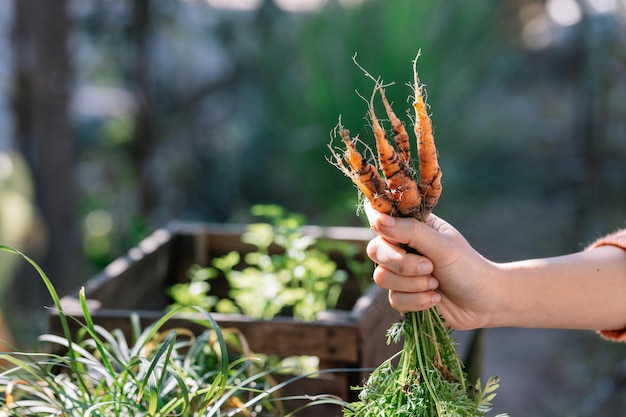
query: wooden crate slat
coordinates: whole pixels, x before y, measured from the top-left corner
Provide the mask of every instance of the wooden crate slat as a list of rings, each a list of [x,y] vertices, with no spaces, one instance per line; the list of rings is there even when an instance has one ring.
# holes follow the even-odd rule
[[[109,265],[100,273],[85,284],[85,292],[87,297],[98,301],[100,305],[110,308],[122,308],[131,309],[136,308],[159,309],[168,301],[163,289],[163,281],[166,275],[173,241],[171,236],[166,230],[159,230],[146,239],[139,245],[131,250],[124,256],[117,259]],[[77,298],[77,293],[68,296],[68,298]],[[119,290],[124,287],[124,291]]]
[[[357,363],[359,359],[358,338],[357,329],[352,322],[303,322],[287,318],[278,318],[271,320],[254,320],[245,316],[211,313],[222,329],[236,328],[241,331],[253,352],[285,357],[299,355],[317,356],[322,361]],[[101,309],[94,308],[91,313],[94,323],[108,329],[121,329],[127,336],[131,336],[130,314],[137,314],[140,318],[143,329],[160,319],[164,313],[157,311],[136,311]],[[197,322],[207,321],[201,314],[180,314],[168,321],[163,327],[165,329],[185,327],[198,334],[207,327]],[[67,315],[74,316],[78,321],[82,322],[78,305],[71,306],[66,302],[63,307]],[[50,332],[57,334],[62,333],[57,312],[52,312]],[[72,319],[72,329],[76,330],[81,326]]]

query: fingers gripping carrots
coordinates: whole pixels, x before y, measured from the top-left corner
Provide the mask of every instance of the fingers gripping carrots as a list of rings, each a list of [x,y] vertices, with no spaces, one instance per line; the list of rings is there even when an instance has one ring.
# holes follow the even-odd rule
[[[378,162],[384,178],[379,173],[375,166],[368,162],[356,148],[357,139],[351,139],[349,131],[339,125],[339,131],[346,148],[342,159],[333,148],[329,145],[337,166],[349,177],[376,210],[393,216],[410,217],[425,221],[437,202],[442,190],[441,179],[442,173],[439,167],[431,122],[424,100],[416,69],[416,58],[413,66],[415,99],[413,105],[415,112],[414,129],[417,139],[417,147],[419,166],[419,180],[412,164],[409,136],[401,120],[395,114],[385,95],[384,85],[365,71],[366,75],[375,81],[374,92],[368,106],[368,113],[376,143]],[[393,133],[395,148],[390,141],[374,110],[374,100],[376,93],[380,94]],[[347,162],[347,168],[343,161]]]

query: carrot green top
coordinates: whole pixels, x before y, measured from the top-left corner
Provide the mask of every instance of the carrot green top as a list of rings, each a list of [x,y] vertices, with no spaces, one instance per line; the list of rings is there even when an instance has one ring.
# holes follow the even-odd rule
[[[597,240],[587,247],[587,250],[607,245],[616,246],[625,250],[626,250],[626,229],[622,229],[601,238]],[[610,340],[617,341],[626,342],[626,328],[619,330],[603,330],[599,333],[604,337]]]

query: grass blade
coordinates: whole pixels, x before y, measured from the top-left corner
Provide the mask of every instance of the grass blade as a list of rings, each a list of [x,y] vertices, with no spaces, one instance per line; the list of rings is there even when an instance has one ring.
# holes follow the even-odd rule
[[[20,251],[9,246],[0,244],[0,250],[21,256],[25,260],[35,269],[44,283],[48,291],[51,296],[59,315],[59,319],[62,327],[64,336],[68,341],[68,353],[71,358],[76,359],[76,356],[71,341],[72,341],[72,337],[67,318],[64,312],[59,296],[54,287],[51,281],[45,273],[37,263],[29,257]],[[75,376],[81,388],[81,394],[88,396],[83,400],[91,400],[86,382],[83,379],[81,374],[74,372]]]

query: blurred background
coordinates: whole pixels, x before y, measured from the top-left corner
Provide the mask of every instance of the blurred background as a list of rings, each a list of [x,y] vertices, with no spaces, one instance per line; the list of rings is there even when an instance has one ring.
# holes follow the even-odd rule
[[[395,84],[386,91],[399,116],[410,108],[412,61],[421,49],[418,70],[427,91],[444,177],[444,194],[435,212],[455,225],[485,257],[498,261],[557,255],[579,250],[599,236],[626,225],[626,0],[504,0],[500,1],[370,0],[16,0],[0,2],[0,242],[20,249],[38,261],[62,294],[72,291],[151,232],[173,219],[213,222],[247,222],[250,205],[269,202],[306,215],[310,224],[364,226],[364,218],[356,215],[356,189],[328,162],[330,134],[339,121],[363,139],[369,138],[365,104],[356,92],[369,97],[373,84],[353,62],[353,55],[369,72]],[[494,410],[516,416],[573,416],[626,415],[626,346],[607,343],[591,332],[499,329],[485,332],[485,373],[502,376],[502,387]],[[0,261],[0,292],[5,321],[20,346],[46,330],[45,308],[51,301],[38,277],[14,256],[4,254]]]

